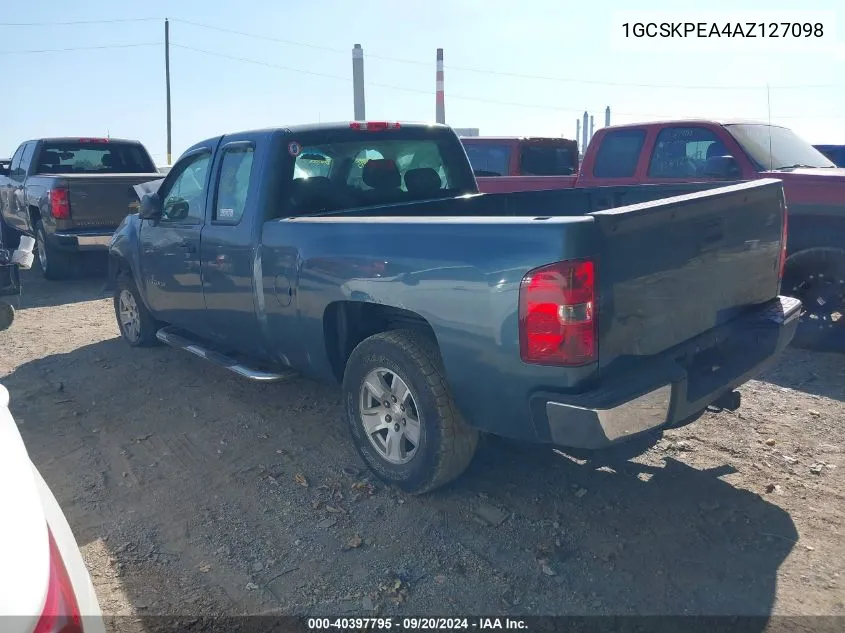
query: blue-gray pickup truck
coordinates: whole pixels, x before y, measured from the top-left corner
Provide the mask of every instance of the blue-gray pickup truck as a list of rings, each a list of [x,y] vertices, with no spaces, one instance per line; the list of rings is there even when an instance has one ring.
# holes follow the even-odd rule
[[[470,464],[480,432],[579,449],[599,449],[657,429],[687,424],[710,405],[734,411],[741,403],[736,389],[772,362],[794,336],[801,302],[779,295],[786,243],[786,209],[780,181],[762,180],[725,186],[703,183],[479,194],[469,161],[456,134],[447,126],[355,121],[254,131],[210,138],[187,149],[164,179],[147,187],[138,212],[125,218],[109,246],[115,315],[123,338],[132,346],[171,344],[255,381],[286,380],[298,375],[341,384],[344,411],[358,452],[377,476],[411,493],[427,492],[457,477]]]

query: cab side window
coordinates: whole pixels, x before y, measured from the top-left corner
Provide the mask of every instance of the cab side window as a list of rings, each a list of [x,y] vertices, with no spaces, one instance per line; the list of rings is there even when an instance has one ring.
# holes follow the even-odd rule
[[[21,160],[27,144],[22,144],[16,151],[12,158],[10,165],[10,178],[17,180],[22,180],[23,178],[20,169]]]
[[[689,127],[672,127],[661,130],[657,137],[649,166],[648,176],[655,178],[674,178],[707,177],[705,168],[709,159],[732,155],[713,131],[702,127],[691,126]]]
[[[201,224],[203,220],[206,197],[206,186],[210,162],[210,153],[206,152],[188,158],[184,167],[180,167],[178,175],[168,184],[168,188],[161,193],[162,199],[162,221],[183,224]]]
[[[249,188],[254,152],[254,146],[238,146],[224,149],[217,189],[213,221],[225,224],[238,224],[242,218],[246,205]]]

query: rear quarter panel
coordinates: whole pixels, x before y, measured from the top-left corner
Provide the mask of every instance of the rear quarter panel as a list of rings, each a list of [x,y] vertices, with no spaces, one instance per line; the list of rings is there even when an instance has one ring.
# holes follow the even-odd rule
[[[334,378],[326,350],[324,320],[328,309],[337,302],[360,302],[404,309],[422,317],[431,326],[438,343],[455,401],[470,425],[514,437],[536,438],[538,432],[530,426],[527,404],[532,389],[571,389],[592,372],[592,367],[567,370],[523,364],[519,355],[517,315],[520,280],[530,269],[559,260],[593,255],[592,220],[584,216],[540,221],[529,218],[405,218],[331,217],[270,221],[264,225],[261,261],[263,282],[259,305],[263,304],[265,334],[280,358],[315,378],[330,380]]]

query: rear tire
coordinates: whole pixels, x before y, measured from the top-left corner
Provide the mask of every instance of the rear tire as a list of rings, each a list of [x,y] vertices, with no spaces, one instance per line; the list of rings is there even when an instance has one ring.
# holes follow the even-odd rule
[[[478,443],[478,432],[467,425],[454,405],[436,344],[429,335],[408,329],[383,332],[367,338],[354,349],[347,363],[343,381],[343,394],[347,419],[355,446],[367,466],[384,482],[395,485],[409,494],[422,494],[440,487],[461,475],[470,463]]]
[[[126,274],[121,274],[116,278],[113,300],[115,315],[121,336],[128,344],[134,347],[152,347],[160,344],[155,333],[164,325],[153,318],[143,302],[131,277]]]
[[[798,329],[792,343],[796,347],[818,350],[841,351],[845,350],[845,273],[845,250],[829,247],[817,247],[797,252],[787,259],[782,286],[782,294],[800,299],[803,305]]]
[[[36,252],[42,276],[46,279],[51,280],[59,280],[68,277],[75,262],[75,257],[71,254],[59,250],[51,246],[47,239],[47,235],[42,222],[39,220],[36,225]]]

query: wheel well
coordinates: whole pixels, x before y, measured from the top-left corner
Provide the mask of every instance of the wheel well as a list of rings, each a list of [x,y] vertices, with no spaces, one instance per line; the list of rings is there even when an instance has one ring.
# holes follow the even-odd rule
[[[30,225],[33,231],[35,231],[37,223],[40,221],[40,211],[37,207],[30,205],[29,207]]]
[[[422,330],[436,342],[436,337],[430,324],[421,316],[414,312],[395,307],[369,303],[350,301],[341,301],[330,304],[326,309],[323,321],[325,343],[328,357],[334,374],[338,382],[342,381],[346,363],[351,353],[359,343],[370,336],[382,332],[402,328],[410,328]]]
[[[796,215],[794,219],[790,217],[788,230],[787,247],[789,255],[815,247],[841,247],[845,237],[845,218],[831,217],[813,215],[809,216]]]
[[[117,278],[121,275],[125,274],[132,277],[132,273],[131,266],[127,260],[123,257],[114,253],[110,253],[108,259],[108,271],[107,284],[110,289]]]

